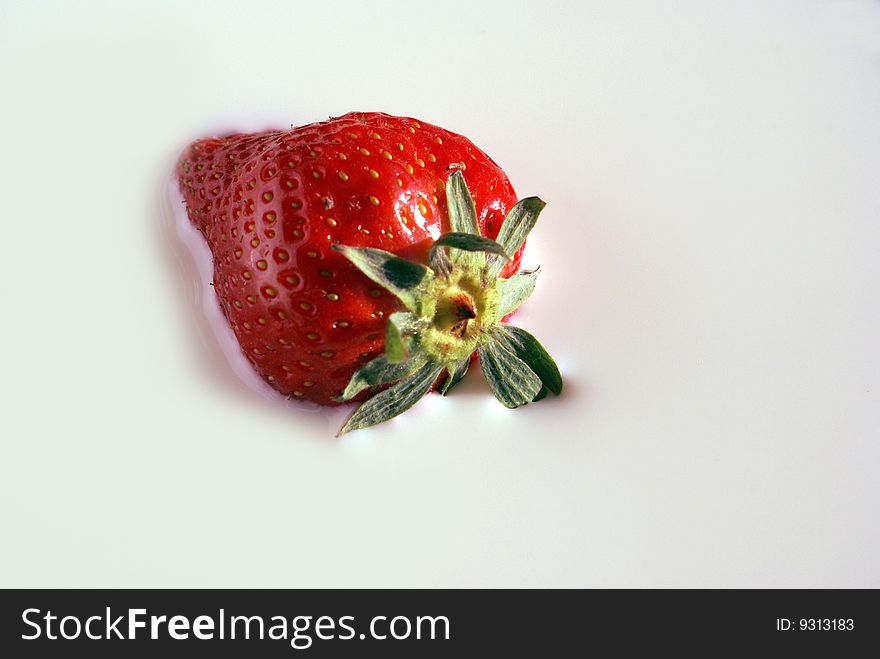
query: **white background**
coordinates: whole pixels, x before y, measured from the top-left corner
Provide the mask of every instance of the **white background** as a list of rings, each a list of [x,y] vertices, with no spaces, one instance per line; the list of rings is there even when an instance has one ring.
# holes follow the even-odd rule
[[[796,586],[880,587],[880,347],[880,2],[569,2],[9,2],[0,6],[0,210],[0,359],[0,586]],[[336,441],[331,435],[340,413],[314,413],[263,399],[237,380],[201,328],[186,260],[169,237],[166,183],[177,153],[192,139],[217,130],[246,130],[306,123],[357,109],[411,115],[468,135],[505,167],[520,195],[538,194],[549,202],[526,256],[545,273],[518,320],[546,344],[564,369],[564,396],[512,412],[498,406],[476,373],[448,400],[432,395],[398,421]]]

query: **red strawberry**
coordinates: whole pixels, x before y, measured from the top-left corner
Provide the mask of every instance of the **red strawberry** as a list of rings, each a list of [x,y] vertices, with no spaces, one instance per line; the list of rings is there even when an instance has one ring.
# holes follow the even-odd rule
[[[446,371],[445,391],[465,372],[469,356],[478,349],[494,394],[512,407],[561,388],[558,370],[537,342],[506,330],[498,323],[533,290],[535,273],[524,273],[505,280],[517,271],[524,240],[544,202],[532,197],[518,203],[505,173],[467,138],[423,122],[379,113],[354,113],[285,131],[202,139],[191,145],[179,159],[178,176],[190,219],[205,237],[214,257],[214,289],[241,347],[260,374],[282,393],[328,405],[366,396],[369,390],[396,382],[359,409],[342,431],[375,424],[408,408]],[[423,265],[430,252],[431,270]]]

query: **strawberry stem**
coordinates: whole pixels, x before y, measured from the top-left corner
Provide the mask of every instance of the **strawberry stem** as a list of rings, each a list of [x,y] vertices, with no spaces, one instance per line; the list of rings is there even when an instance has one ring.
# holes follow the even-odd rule
[[[409,409],[433,385],[444,371],[447,375],[439,388],[444,395],[466,374],[472,353],[477,353],[487,381],[495,397],[507,407],[517,407],[543,398],[548,391],[558,395],[562,389],[562,379],[556,364],[537,340],[525,330],[502,324],[502,319],[515,310],[534,290],[538,270],[521,272],[506,280],[499,277],[503,263],[521,247],[545,203],[536,197],[524,198],[509,211],[495,241],[480,235],[473,201],[459,169],[450,174],[446,188],[451,232],[441,236],[429,249],[429,268],[377,249],[334,245],[334,249],[346,256],[365,275],[397,296],[407,311],[391,314],[386,328],[386,352],[356,371],[340,399],[349,400],[365,389],[391,385],[364,402],[346,421],[339,434],[381,423]]]

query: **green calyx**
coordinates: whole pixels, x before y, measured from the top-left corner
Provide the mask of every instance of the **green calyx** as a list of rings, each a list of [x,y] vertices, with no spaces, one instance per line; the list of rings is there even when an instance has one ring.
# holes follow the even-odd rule
[[[505,280],[499,277],[501,269],[523,243],[545,204],[535,196],[521,200],[508,213],[495,241],[480,235],[474,204],[460,171],[455,170],[447,181],[446,191],[451,231],[441,236],[429,249],[428,266],[408,261],[383,250],[339,245],[332,246],[372,280],[399,298],[405,310],[391,314],[386,325],[385,352],[356,371],[339,399],[348,401],[367,389],[391,384],[359,406],[340,429],[339,435],[381,423],[409,409],[445,374],[438,386],[444,396],[466,374],[472,353],[477,353],[485,376],[495,397],[510,409],[561,392],[562,381],[558,368],[539,342],[527,331],[500,322],[533,292],[538,271],[522,271]]]

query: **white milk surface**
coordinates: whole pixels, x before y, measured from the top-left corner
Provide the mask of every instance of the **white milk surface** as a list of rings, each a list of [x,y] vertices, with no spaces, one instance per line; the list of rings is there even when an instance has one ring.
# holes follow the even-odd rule
[[[0,378],[0,586],[291,586],[880,587],[880,342],[880,84],[880,4],[874,1],[608,2],[461,3],[454,12],[433,2],[303,2],[119,3],[9,3],[0,22],[0,82],[3,120]],[[208,249],[180,217],[180,200],[168,184],[178,153],[193,139],[210,134],[303,124],[353,110],[407,114],[468,135],[504,168],[521,196],[537,194],[549,203],[526,249],[525,265],[543,268],[536,291],[516,318],[557,358],[566,381],[564,395],[510,412],[493,400],[476,368],[448,399],[431,394],[398,420],[335,440],[349,408],[321,409],[286,400],[261,383],[238,350],[213,297]]]

